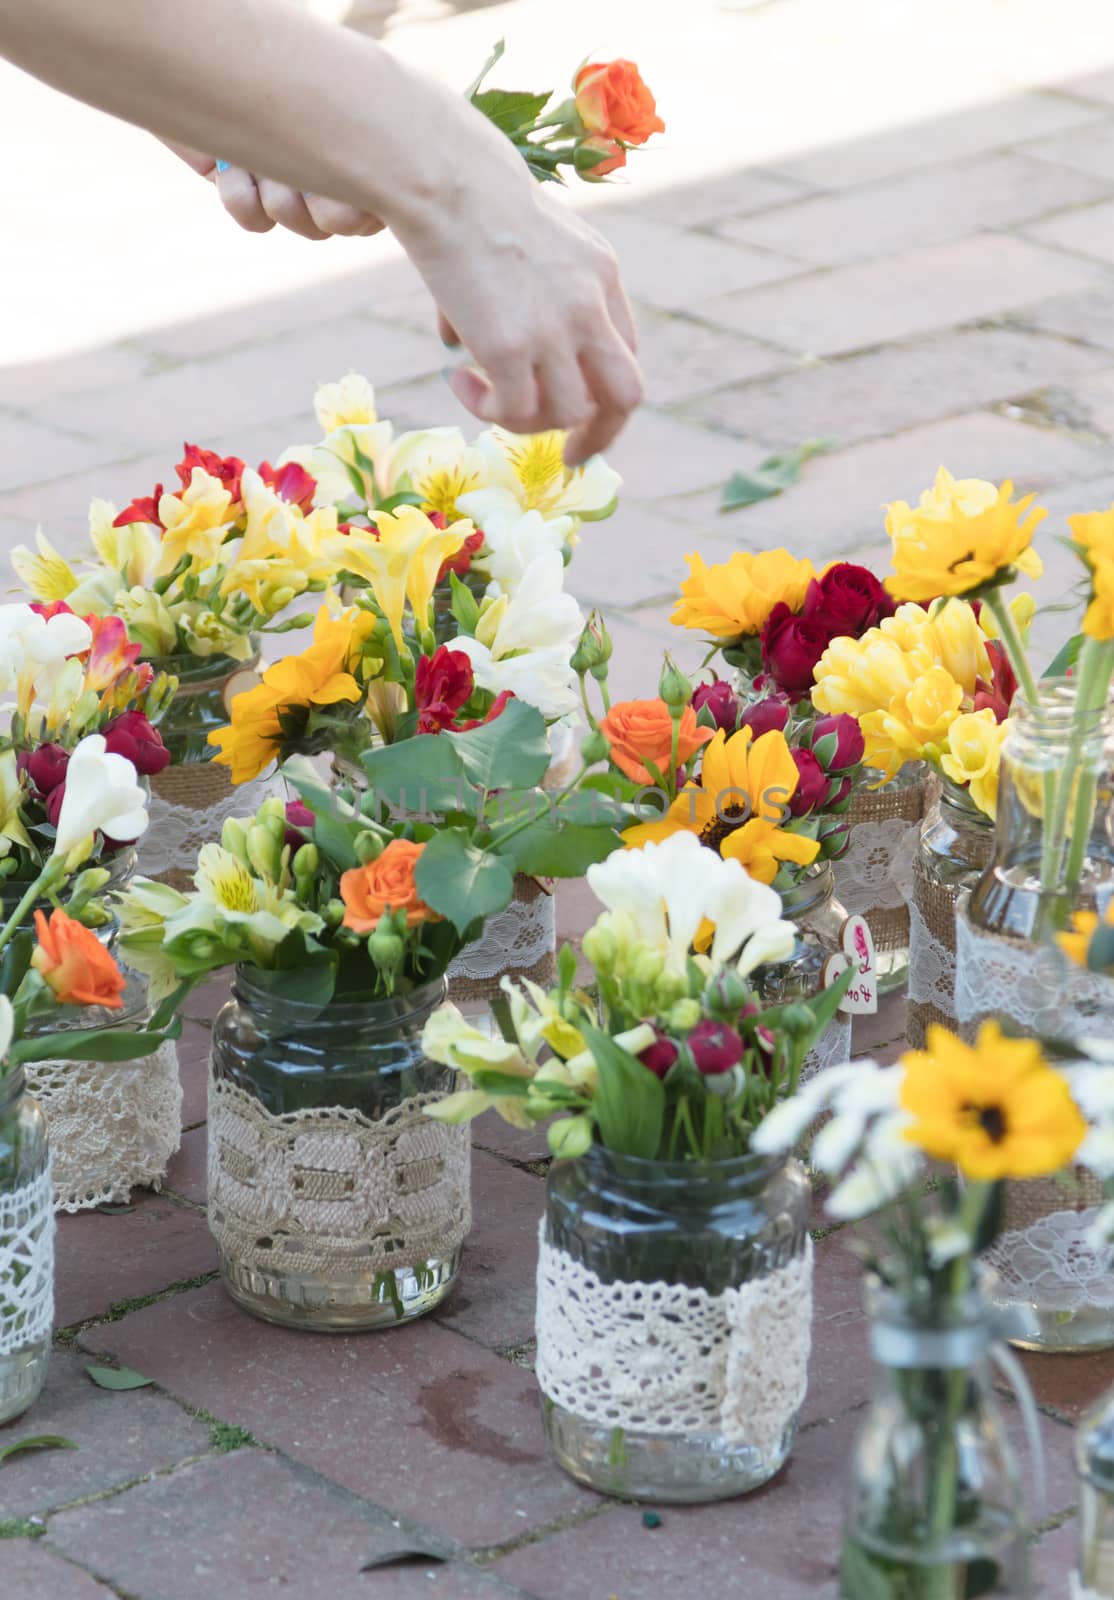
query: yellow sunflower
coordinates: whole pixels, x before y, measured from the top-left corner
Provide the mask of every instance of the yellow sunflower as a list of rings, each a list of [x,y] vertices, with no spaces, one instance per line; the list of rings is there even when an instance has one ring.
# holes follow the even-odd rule
[[[781,861],[809,866],[819,853],[819,842],[783,829],[787,805],[798,786],[799,774],[783,732],[772,730],[753,740],[751,728],[745,727],[729,737],[721,729],[704,749],[700,784],[686,784],[661,819],[627,828],[622,836],[629,848],[660,841],[679,831],[690,831],[725,858],[738,860],[756,880],[772,884]]]
[[[1091,941],[1100,924],[1100,917],[1096,912],[1079,910],[1072,915],[1071,931],[1058,933],[1055,937],[1057,944],[1073,963],[1082,967],[1088,966]],[[1107,907],[1101,922],[1103,926],[1114,927],[1114,900]]]
[[[967,1045],[942,1027],[929,1027],[926,1050],[910,1052],[902,1057],[901,1105],[914,1119],[906,1137],[933,1158],[953,1163],[966,1177],[976,1181],[1031,1178],[1056,1172],[1069,1163],[1088,1129],[1063,1076],[1047,1063],[1036,1040],[1006,1038],[995,1021],[984,1022],[974,1045]]]
[[[1016,570],[1033,579],[1040,576],[1043,564],[1030,546],[1035,529],[1047,513],[1041,508],[1031,509],[1035,496],[1012,502],[1012,481],[999,486],[977,479],[957,480],[941,466],[932,489],[924,492],[916,508],[900,500],[888,505],[886,526],[892,540],[894,573],[885,583],[894,598],[924,603],[935,598],[966,595],[1005,578]]]

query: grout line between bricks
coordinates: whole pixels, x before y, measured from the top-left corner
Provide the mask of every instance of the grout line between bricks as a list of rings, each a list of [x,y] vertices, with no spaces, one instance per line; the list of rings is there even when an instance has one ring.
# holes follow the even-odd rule
[[[113,1303],[104,1311],[55,1330],[54,1338],[64,1346],[72,1345],[80,1335],[93,1328],[118,1322],[131,1313],[170,1298],[177,1294],[207,1285],[219,1276],[218,1270],[214,1269],[186,1280],[180,1280],[146,1296],[123,1299]]]

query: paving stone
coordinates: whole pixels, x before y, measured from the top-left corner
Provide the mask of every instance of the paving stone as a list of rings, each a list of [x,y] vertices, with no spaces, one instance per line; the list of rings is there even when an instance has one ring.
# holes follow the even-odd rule
[[[36,1539],[13,1539],[4,1541],[3,1562],[5,1586],[10,1594],[26,1600],[114,1600],[114,1592],[69,1562],[43,1548]]]
[[[1023,141],[1039,141],[1026,147],[1026,153],[1039,153],[1047,146],[1071,149],[1089,144],[1096,136],[1095,126],[1103,115],[1097,109],[1051,93],[1035,92],[985,98],[985,102],[928,119],[913,118],[900,125],[847,142],[824,142],[800,158],[778,161],[778,170],[785,175],[819,188],[844,189],[882,178],[967,159]],[[1088,129],[1084,137],[1068,131],[1080,128]]]
[[[1063,388],[1058,387],[1045,397],[1053,411],[1063,411],[1070,427],[1111,437],[1114,432],[1114,369],[1107,369],[1078,380]]]
[[[543,1527],[591,1503],[589,1496],[545,1463],[537,1388],[530,1374],[430,1320],[363,1336],[315,1335],[271,1326],[243,1313],[215,1283],[151,1306],[81,1337],[83,1348],[112,1350],[120,1360],[153,1377],[176,1396],[250,1432],[358,1495],[472,1547],[489,1547]]]
[[[1028,227],[1025,231],[1027,237],[1040,243],[1094,258],[1109,264],[1114,264],[1114,200],[1105,203],[1079,207]]]
[[[1074,97],[1097,101],[1103,104],[1114,106],[1114,72],[1104,71],[1082,77],[1074,77],[1071,84],[1071,92]]]
[[[165,451],[156,455],[140,456],[133,450],[121,449],[114,452],[99,445],[95,465],[25,487],[6,497],[6,508],[33,524],[41,524],[53,542],[67,556],[75,558],[89,553],[88,512],[90,502],[94,497],[105,498],[123,507],[137,493],[150,493],[155,483],[173,477],[173,459],[169,460]]]
[[[685,228],[704,227],[725,218],[747,215],[798,200],[807,191],[804,185],[788,180],[777,174],[752,168],[743,168],[708,181],[665,190],[644,199],[636,194],[627,209]]]
[[[183,1016],[208,1026],[222,1007],[230,999],[232,977],[228,970],[218,972],[190,992],[183,1007]]]
[[[1114,121],[1106,120],[1087,128],[1085,138],[1066,133],[1028,143],[1024,149],[1027,155],[1092,175],[1107,181],[1114,180]]]
[[[871,1373],[867,1319],[864,1308],[863,1265],[848,1249],[849,1236],[841,1229],[816,1243],[813,1288],[814,1312],[812,1350],[810,1358],[808,1391],[802,1411],[802,1426],[829,1420],[862,1405],[869,1398]],[[812,1226],[826,1226],[829,1220],[819,1205],[815,1207]]]
[[[183,1133],[181,1145],[178,1151],[171,1159],[164,1184],[165,1192],[205,1206],[207,1198],[207,1127],[203,1125]]]
[[[1075,1422],[1109,1390],[1114,1381],[1114,1351],[1075,1354],[1069,1357],[1036,1353],[1018,1352],[1038,1403]]]
[[[539,1222],[545,1209],[545,1180],[478,1149],[473,1152],[472,1187],[474,1224],[466,1242],[460,1281],[445,1310],[437,1313],[437,1321],[492,1349],[516,1348],[534,1337],[535,1287]]]
[[[24,411],[46,398],[79,390],[87,391],[141,378],[157,366],[157,356],[137,342],[112,345],[94,350],[70,353],[65,357],[0,366],[0,404]]]
[[[216,1269],[216,1249],[202,1214],[149,1191],[135,1190],[132,1197],[133,1211],[108,1215],[93,1211],[59,1217],[56,1244],[56,1327],[64,1327],[107,1312],[115,1304],[155,1294],[176,1283],[189,1281]]]
[[[1085,293],[1060,296],[1012,314],[1010,321],[1018,325],[1041,329],[1108,350],[1114,350],[1114,285],[1097,287]]]
[[[492,1111],[488,1111],[473,1123],[473,1145],[476,1150],[486,1150],[520,1164],[549,1161],[550,1154],[544,1125],[525,1130],[514,1128]]]
[[[945,332],[915,342],[801,368],[766,380],[745,383],[688,403],[684,415],[784,449],[806,438],[836,436],[841,445],[895,432],[951,414],[980,407],[1100,369],[1105,358],[1078,345],[1016,329],[987,327]]]
[[[642,367],[647,403],[659,406],[684,401],[712,389],[783,369],[787,360],[786,355],[761,344],[682,317],[669,317],[646,311],[639,320],[639,359]]]
[[[628,293],[636,300],[666,310],[692,310],[694,283],[699,283],[705,296],[729,293],[789,277],[802,271],[799,264],[770,251],[758,250],[701,235],[654,220],[625,215],[598,219],[602,231],[616,250]]]
[[[1109,190],[1102,181],[1010,152],[997,152],[959,167],[936,167],[833,194],[823,195],[719,223],[718,236],[778,252],[818,266],[837,266],[961,238],[979,230],[1011,227],[1062,209],[1105,197]],[[1030,236],[1055,244],[1054,222],[1030,230]]]
[[[1076,1567],[1078,1559],[1079,1529],[1078,1515],[1072,1515],[1058,1527],[1042,1537],[1030,1553],[1031,1575],[1036,1587],[1037,1600],[1061,1600],[1067,1591],[1069,1575]]]
[[[907,1003],[904,991],[880,997],[878,1010],[873,1016],[854,1016],[852,1029],[853,1051],[854,1056],[870,1055],[894,1043],[900,1043],[904,1048]],[[885,571],[885,567],[874,569]]]
[[[207,1114],[207,1090],[211,1034],[209,1028],[187,1018],[183,1023],[183,1033],[177,1044],[179,1075],[183,1090],[182,1127],[188,1129],[204,1121]]]
[[[64,1512],[52,1519],[47,1544],[94,1569],[126,1593],[154,1600],[236,1600],[255,1592],[289,1592],[304,1600],[350,1600],[371,1595],[376,1600],[404,1600],[418,1592],[454,1600],[479,1600],[518,1592],[463,1564],[420,1564],[363,1573],[365,1563],[415,1542],[426,1544],[426,1535],[394,1524],[387,1516],[294,1464],[260,1451],[240,1451],[184,1467],[172,1475],[138,1485],[105,1507],[87,1506]]]
[[[0,492],[77,471],[98,459],[104,451],[93,439],[75,436],[81,427],[80,421],[73,431],[47,422],[8,415],[0,416]],[[86,407],[85,422],[91,427],[91,418]]]
[[[0,1428],[0,1449],[31,1435],[59,1434],[72,1440],[78,1448],[34,1451],[19,1454],[4,1463],[0,1484],[0,1519],[40,1517],[53,1508],[108,1490],[209,1450],[209,1426],[193,1419],[178,1404],[152,1389],[115,1392],[97,1387],[84,1371],[90,1360],[76,1352],[53,1351],[44,1389],[31,1412]]]
[[[682,549],[687,547],[687,531],[643,504],[622,497],[615,515],[605,522],[584,525],[566,584],[586,608],[610,603],[620,594],[625,605],[636,605],[674,593],[683,568]],[[750,454],[748,446],[732,444],[715,458],[722,462]],[[638,469],[628,479],[632,488],[641,493],[647,473]],[[716,529],[727,555],[729,549],[721,528]],[[683,463],[678,461],[676,470],[683,470]]]
[[[622,434],[607,452],[607,461],[623,476],[626,495],[646,500],[721,485],[735,470],[746,470],[758,464],[764,453],[744,444],[645,408],[635,414]]]
[[[1099,282],[1095,266],[1008,236],[981,235],[819,274],[815,272],[768,287],[691,303],[691,308],[707,320],[798,351],[821,355],[846,352],[1000,314],[1072,290],[1081,291]]]

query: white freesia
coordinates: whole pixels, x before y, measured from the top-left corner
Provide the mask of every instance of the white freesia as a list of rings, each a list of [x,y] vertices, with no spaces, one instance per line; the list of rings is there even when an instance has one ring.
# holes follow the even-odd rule
[[[85,842],[91,850],[97,831],[121,843],[135,842],[148,827],[147,794],[140,784],[135,766],[123,756],[107,752],[105,737],[91,734],[79,742],[72,754],[67,768],[65,793],[59,815],[54,850],[54,856],[67,857]]]
[[[567,787],[576,775],[580,766],[581,723],[579,717],[571,716],[550,725],[547,730],[547,744],[551,755],[550,765],[542,781],[542,787],[549,791],[556,791]]]
[[[585,621],[576,599],[563,592],[564,564],[557,552],[544,552],[531,564],[513,598],[501,597],[480,621],[481,638],[462,636],[450,642],[452,648],[467,654],[478,686],[497,695],[505,689],[537,708],[546,718],[559,719],[577,710],[579,703],[576,678],[570,662]]]
[[[51,668],[59,666],[69,658],[88,649],[92,642],[92,630],[81,617],[64,612],[47,618],[24,603],[0,605],[0,692],[4,692],[21,679],[26,687],[37,683],[40,677],[48,676]]]
[[[797,944],[798,932],[796,924],[780,919],[771,922],[757,930],[747,942],[739,958],[737,969],[741,976],[746,977],[760,965],[788,960],[792,956]]]
[[[491,595],[516,595],[529,568],[541,554],[556,552],[564,562],[564,553],[575,527],[574,518],[561,516],[547,521],[536,509],[523,514],[517,506],[512,510],[492,510],[483,529],[488,553],[480,558],[479,564],[489,579],[487,593]]]
[[[566,435],[556,431],[522,437],[495,427],[482,433],[474,446],[484,465],[484,486],[463,496],[458,503],[460,511],[486,530],[489,522],[500,513],[536,510],[546,519],[569,516],[584,520],[596,520],[612,513],[623,481],[598,455],[576,469],[567,468],[562,457]]]

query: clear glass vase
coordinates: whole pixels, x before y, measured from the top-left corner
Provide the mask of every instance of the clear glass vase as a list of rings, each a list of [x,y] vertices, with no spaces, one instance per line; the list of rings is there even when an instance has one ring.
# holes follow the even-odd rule
[[[264,987],[249,968],[239,968],[230,1000],[214,1022],[209,1097],[209,1225],[216,1238],[224,1287],[238,1304],[265,1320],[322,1331],[350,1331],[394,1325],[429,1312],[446,1297],[457,1275],[461,1246],[470,1225],[470,1128],[446,1127],[423,1112],[455,1087],[454,1071],[429,1061],[420,1045],[424,1023],[446,995],[443,979],[396,998],[321,1005],[285,998]]]
[[[575,1479],[607,1494],[657,1501],[704,1502],[743,1494],[772,1478],[789,1456],[805,1391],[811,1316],[810,1188],[798,1163],[748,1156],[712,1163],[646,1161],[613,1153],[596,1144],[582,1158],[555,1164],[549,1173],[538,1280],[537,1365],[547,1443],[559,1464]]]
[[[1072,1600],[1114,1600],[1114,1391],[1109,1391],[1081,1419],[1075,1437],[1075,1460],[1080,1483],[1078,1568],[1073,1580]]]
[[[926,812],[914,865],[913,897],[910,908],[910,954],[908,986],[907,1040],[913,1049],[925,1048],[927,1028],[935,1023],[955,1030],[956,911],[960,897],[975,885],[990,860],[994,845],[994,823],[974,806],[965,789],[942,779],[940,793]]]
[[[159,732],[175,766],[192,765],[209,762],[216,752],[208,742],[209,732],[228,724],[230,700],[240,688],[250,687],[258,660],[258,649],[253,647],[253,657],[246,662],[224,655],[201,657],[189,654],[152,659],[149,663],[155,671],[174,675],[178,680],[178,689],[159,722]]]
[[[40,1394],[49,1362],[53,1314],[53,1257],[54,1221],[46,1124],[37,1103],[25,1091],[22,1069],[10,1068],[0,1073],[0,1425],[23,1413]]]
[[[845,817],[851,829],[848,849],[834,864],[835,892],[847,911],[865,916],[874,941],[878,988],[881,995],[896,992],[907,981],[909,960],[909,901],[912,890],[912,861],[925,803],[927,769],[924,763],[908,763],[887,783],[882,771],[865,766]]]
[[[771,1005],[815,998],[825,987],[824,971],[829,958],[842,952],[842,933],[849,914],[836,897],[832,864],[827,862],[808,868],[798,883],[782,894],[782,915],[797,925],[797,938],[793,954],[784,961],[766,964],[756,970],[753,981],[762,999]],[[851,1016],[841,1012],[836,1015],[802,1065],[802,1079],[828,1067],[850,1060],[852,1039]]]
[[[988,1364],[994,1329],[990,1305],[978,1290],[955,1298],[929,1318],[902,1296],[875,1283],[867,1288],[876,1379],[873,1395],[848,1468],[849,1485],[841,1562],[840,1600],[1025,1600],[1029,1593],[1022,1483],[995,1397]]]

